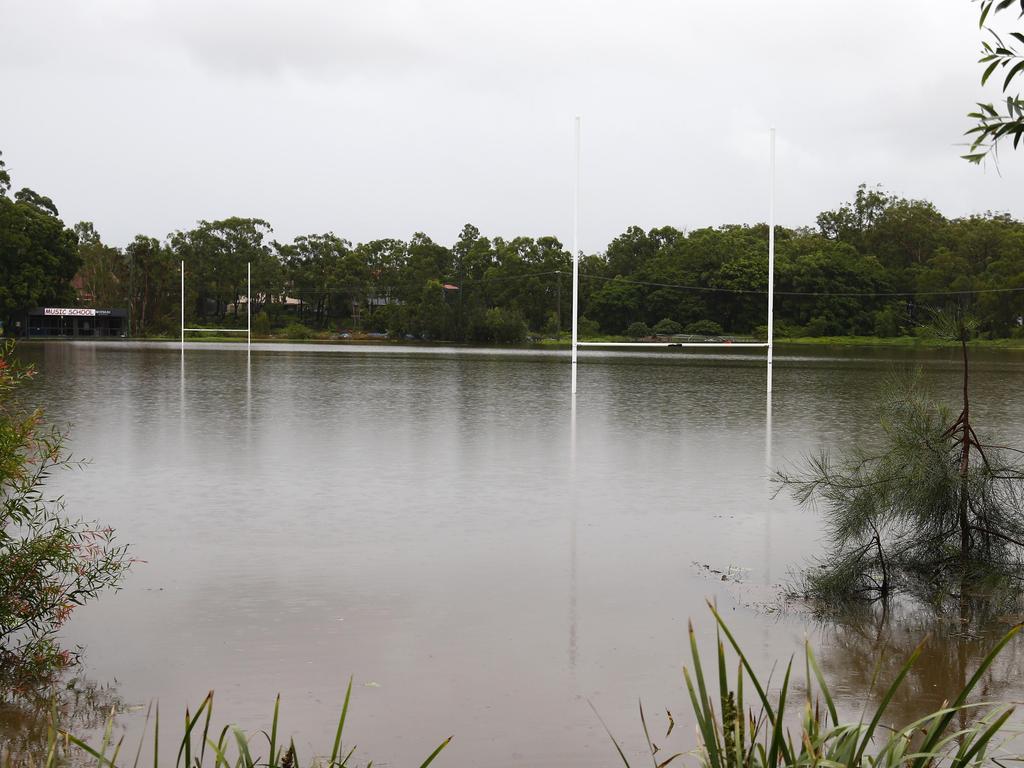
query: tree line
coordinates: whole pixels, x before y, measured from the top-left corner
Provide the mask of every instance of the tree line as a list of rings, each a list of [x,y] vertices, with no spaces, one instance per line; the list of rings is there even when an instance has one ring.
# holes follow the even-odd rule
[[[175,335],[179,325],[180,262],[186,263],[186,322],[202,325],[241,325],[245,322],[246,266],[251,263],[255,328],[264,333],[290,324],[316,330],[358,329],[403,337],[470,342],[515,342],[531,336],[555,337],[571,327],[571,253],[556,237],[488,237],[468,223],[450,247],[417,232],[408,240],[386,238],[355,244],[332,232],[303,235],[282,243],[266,220],[238,217],[203,222],[160,239],[140,234],[122,248],[105,242],[90,222],[65,226],[52,200],[27,188],[10,195],[11,182],[0,158],[0,315],[8,322],[25,309],[45,303],[82,303],[87,306],[127,308],[133,335]],[[818,215],[814,226],[776,229],[776,332],[778,336],[870,335],[893,336],[910,333],[927,310],[955,303],[979,318],[982,333],[990,337],[1024,336],[1024,224],[1003,212],[948,219],[928,201],[907,199],[862,184],[851,201]],[[693,332],[763,335],[766,330],[767,226],[759,223],[694,229],[629,227],[600,253],[581,255],[581,327],[584,335]]]

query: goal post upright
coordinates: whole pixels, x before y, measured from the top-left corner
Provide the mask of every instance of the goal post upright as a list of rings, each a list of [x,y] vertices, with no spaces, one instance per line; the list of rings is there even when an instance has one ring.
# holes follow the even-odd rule
[[[180,346],[183,351],[185,347],[185,332],[199,332],[206,333],[210,332],[225,333],[246,333],[247,350],[251,350],[251,262],[247,262],[247,292],[246,329],[231,328],[185,327],[185,261],[181,260],[180,265],[181,274],[180,279]],[[234,311],[237,318],[237,302],[241,299],[236,295],[234,302]]]
[[[767,329],[767,377],[766,391],[770,396],[773,386],[773,346],[774,324],[774,294],[775,260],[775,152],[776,134],[774,126],[770,131],[770,190],[768,230],[768,252]]]
[[[572,275],[573,279],[572,310],[571,361],[571,394],[576,396],[577,390],[578,323],[579,314],[579,233],[580,185],[580,141],[581,121],[580,117],[576,116],[574,129],[575,139],[575,183],[572,246]]]

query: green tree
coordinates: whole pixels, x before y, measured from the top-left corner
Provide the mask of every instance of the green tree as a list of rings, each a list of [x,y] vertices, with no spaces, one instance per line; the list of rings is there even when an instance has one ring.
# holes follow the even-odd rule
[[[14,315],[44,303],[72,303],[76,300],[70,283],[80,265],[77,239],[74,232],[65,226],[51,200],[28,189],[19,190],[12,199],[6,194],[10,187],[9,175],[4,170],[0,180],[0,317],[9,328]]]
[[[240,298],[246,295],[247,275],[247,264],[258,264],[270,256],[270,247],[265,239],[273,232],[270,224],[263,219],[233,217],[216,221],[200,221],[193,230],[174,232],[170,237],[170,246],[176,259],[186,261],[188,299],[196,316],[205,318],[211,315],[222,320],[230,310],[237,322],[239,318]]]
[[[988,39],[983,41],[980,62],[984,67],[981,82],[983,87],[993,75],[998,73],[1002,76],[1001,91],[1004,101],[977,104],[978,110],[967,115],[976,122],[966,133],[972,140],[969,152],[962,157],[977,164],[996,151],[1002,140],[1012,140],[1013,149],[1017,149],[1024,134],[1024,102],[1019,93],[1010,93],[1011,86],[1024,69],[1024,54],[1019,47],[1024,41],[1024,32],[1014,31],[1001,35],[985,23],[999,13],[1016,6],[1024,17],[1024,0],[975,0],[980,5],[979,26],[987,32]]]
[[[169,247],[163,245],[155,238],[137,235],[124,251],[127,276],[125,281],[128,299],[128,308],[132,333],[139,335],[169,332],[181,323],[178,312],[180,304],[180,265]]]
[[[128,298],[128,289],[124,282],[127,276],[126,263],[120,250],[105,244],[91,222],[79,222],[74,228],[78,243],[78,252],[81,264],[77,276],[80,282],[83,299],[94,307],[120,307],[126,305]]]

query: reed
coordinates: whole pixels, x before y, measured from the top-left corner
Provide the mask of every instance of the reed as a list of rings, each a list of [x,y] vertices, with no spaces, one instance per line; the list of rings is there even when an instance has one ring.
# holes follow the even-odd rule
[[[921,645],[910,655],[872,710],[867,707],[856,721],[843,721],[810,644],[805,644],[803,664],[806,678],[806,694],[798,701],[791,688],[793,659],[786,666],[778,694],[770,696],[768,684],[759,678],[733,634],[712,604],[711,609],[716,622],[718,690],[712,694],[691,622],[689,632],[693,668],[684,668],[684,678],[697,728],[698,747],[694,753],[701,768],[960,768],[980,768],[987,765],[1005,766],[1005,762],[990,754],[996,739],[1015,710],[1008,704],[972,703],[968,701],[984,673],[1023,625],[1016,625],[993,647],[961,690],[951,692],[947,705],[901,727],[885,722],[886,710],[921,653]],[[641,721],[654,768],[664,768],[683,754],[665,755],[652,743],[641,707]],[[735,654],[735,677],[730,679],[727,645]],[[620,745],[611,737],[623,764],[631,765]],[[968,725],[956,723],[963,712]]]
[[[304,765],[310,768],[354,768],[353,758],[356,748],[342,742],[351,698],[352,682],[350,678],[329,753],[311,757],[306,763],[302,762],[294,741],[281,739],[279,729],[280,696],[276,698],[269,730],[250,734],[237,727],[228,725],[218,730],[211,730],[214,696],[211,690],[194,713],[186,710],[174,768],[300,768]],[[113,712],[108,719],[98,744],[91,745],[81,738],[61,730],[54,707],[45,754],[34,763],[14,763],[10,756],[0,755],[0,764],[6,768],[23,765],[27,768],[59,768],[68,764],[98,768],[142,768],[147,765],[159,768],[161,731],[159,705],[147,712],[143,733],[134,749],[127,749],[123,739],[113,740]],[[450,737],[440,743],[419,766],[427,768],[451,741]],[[151,744],[144,743],[151,732]],[[372,768],[372,760],[365,768]]]

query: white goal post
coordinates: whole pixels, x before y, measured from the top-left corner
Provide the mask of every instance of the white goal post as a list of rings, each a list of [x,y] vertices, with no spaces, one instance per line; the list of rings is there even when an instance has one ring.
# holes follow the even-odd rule
[[[578,323],[579,265],[580,253],[578,241],[580,196],[580,116],[575,119],[575,133],[576,179],[575,184],[572,251],[573,255],[572,335],[571,350],[571,395],[577,395],[577,369],[578,347],[702,347],[741,347],[767,349],[767,360],[766,391],[770,395],[773,385],[773,345],[775,246],[775,128],[770,129],[770,176],[768,236],[767,342],[583,342],[578,340]]]
[[[181,350],[185,349],[185,332],[246,333],[247,350],[251,348],[251,262],[247,262],[247,274],[246,315],[247,325],[246,329],[214,328],[189,328],[185,326],[185,262],[183,259],[180,264],[181,273],[180,292],[180,338]]]

